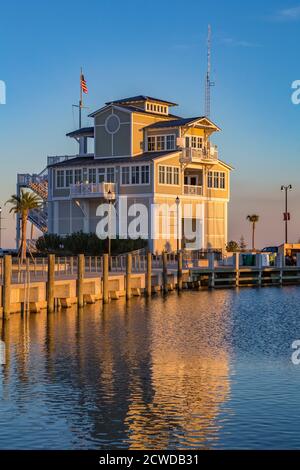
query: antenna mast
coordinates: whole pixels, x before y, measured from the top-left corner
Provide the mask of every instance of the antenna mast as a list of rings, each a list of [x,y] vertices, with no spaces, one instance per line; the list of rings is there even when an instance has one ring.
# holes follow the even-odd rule
[[[211,80],[211,27],[212,26],[208,25],[207,47],[207,71],[206,75],[205,92],[205,115],[210,118],[211,104],[211,87],[215,85],[214,84]]]

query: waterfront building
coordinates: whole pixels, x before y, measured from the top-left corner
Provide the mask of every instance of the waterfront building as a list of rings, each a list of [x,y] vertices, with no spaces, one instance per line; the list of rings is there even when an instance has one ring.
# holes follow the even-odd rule
[[[178,222],[178,210],[171,211],[169,217],[174,230],[168,239],[164,238],[160,217],[151,217],[151,204],[165,204],[173,208],[177,201],[177,208],[189,203],[192,208],[189,217],[192,226],[201,227],[201,248],[224,250],[227,240],[228,205],[230,196],[230,177],[231,167],[220,159],[218,149],[211,141],[211,136],[221,129],[206,116],[184,118],[176,115],[171,112],[177,103],[142,95],[107,102],[104,106],[90,114],[94,125],[69,132],[67,136],[76,139],[79,145],[78,155],[48,157],[47,172],[41,175],[18,175],[18,190],[26,185],[44,197],[46,203],[44,212],[31,214],[31,220],[43,231],[64,235],[77,231],[95,232],[99,218],[95,213],[100,203],[108,200],[113,203],[117,212],[121,197],[126,196],[128,208],[138,204],[144,204],[149,210],[148,231],[156,234],[156,240],[151,240],[149,234],[149,247],[154,252],[177,250],[178,245],[176,232],[178,225],[182,226],[182,221]],[[185,235],[183,231],[180,237],[180,248],[185,246]],[[92,139],[93,151],[88,153],[88,139]],[[196,210],[196,205],[200,205],[201,211]]]

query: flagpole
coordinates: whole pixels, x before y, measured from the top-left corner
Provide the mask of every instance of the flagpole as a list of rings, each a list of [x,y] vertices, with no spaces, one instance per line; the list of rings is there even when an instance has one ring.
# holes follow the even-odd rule
[[[82,105],[83,107],[82,98],[82,86],[81,82],[82,78],[82,68],[81,66],[80,73],[80,92],[79,109],[79,130],[82,126]]]

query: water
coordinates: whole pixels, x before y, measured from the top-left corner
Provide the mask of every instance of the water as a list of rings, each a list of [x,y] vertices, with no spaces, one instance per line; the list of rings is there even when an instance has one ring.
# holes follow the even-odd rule
[[[75,309],[47,316],[46,314],[31,315],[28,320],[23,320],[17,315],[0,327],[1,338],[6,342],[5,365],[0,366],[0,449],[107,449],[116,448],[145,449],[282,448],[300,448],[300,434],[298,430],[300,419],[299,395],[300,385],[300,366],[293,365],[291,358],[293,341],[300,338],[300,289],[296,287],[285,288],[247,289],[237,291],[219,290],[211,292],[186,292],[179,296],[174,293],[165,299],[158,297],[151,300],[133,299],[127,304],[121,300],[104,307],[99,304],[88,307],[78,314]]]

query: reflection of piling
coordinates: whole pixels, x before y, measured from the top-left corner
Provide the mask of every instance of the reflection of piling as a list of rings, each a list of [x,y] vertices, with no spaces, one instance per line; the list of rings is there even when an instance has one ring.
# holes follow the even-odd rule
[[[4,258],[4,263],[3,284],[3,315],[5,319],[9,319],[10,315],[10,311],[11,291],[11,286],[12,264],[12,259],[10,255],[5,255]]]
[[[149,298],[151,296],[152,290],[152,254],[153,253],[149,252],[147,254],[147,262],[146,281],[146,294]]]
[[[126,263],[126,298],[127,300],[131,298],[131,282],[132,264],[132,256],[131,254],[127,254]]]
[[[85,258],[83,254],[79,254],[78,257],[78,262],[77,283],[77,299],[78,307],[84,307],[83,292],[84,273],[85,269]]]
[[[47,305],[48,313],[52,313],[53,312],[55,307],[54,302],[54,286],[55,266],[55,255],[49,253],[48,258],[48,263],[47,284]]]
[[[177,271],[177,287],[178,291],[181,291],[182,289],[182,270],[183,258],[182,253],[180,250],[177,255],[177,264],[178,262]]]
[[[163,267],[163,271],[162,275],[163,279],[163,292],[164,294],[168,293],[168,282],[167,265],[167,253],[165,252],[164,251],[162,255]]]
[[[102,275],[103,287],[103,303],[105,304],[109,302],[108,280],[109,262],[109,258],[108,254],[104,254],[103,257],[103,271]]]

